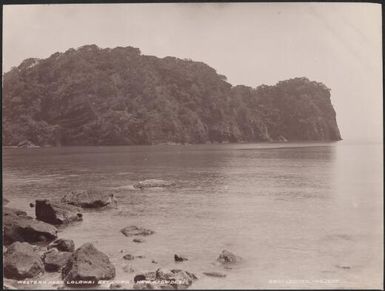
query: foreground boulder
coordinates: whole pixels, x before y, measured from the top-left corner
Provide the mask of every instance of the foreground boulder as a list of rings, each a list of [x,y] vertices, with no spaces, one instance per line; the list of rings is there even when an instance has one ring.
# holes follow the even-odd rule
[[[135,226],[128,226],[120,230],[121,233],[128,237],[135,236],[146,236],[154,234],[154,231],[147,229]]]
[[[80,209],[76,206],[70,205],[63,203],[51,201],[46,199],[44,200],[36,200],[35,206],[35,210],[36,218],[41,221],[52,224],[56,225],[69,224],[69,223],[82,220],[82,214]]]
[[[33,246],[28,243],[24,242],[16,242],[8,247],[7,251],[4,255],[4,276],[7,278],[16,279],[20,280],[28,278],[33,278],[44,272],[44,265],[41,259],[39,254],[35,250]]]
[[[71,252],[63,252],[59,251],[55,248],[52,248],[45,253],[43,257],[44,267],[45,265],[45,270],[48,272],[56,272],[61,270],[67,263],[72,254]]]
[[[4,240],[4,244],[8,245],[16,241],[25,242],[48,242],[54,240],[57,236],[57,229],[53,226],[44,222],[36,220],[29,216],[23,211],[15,209],[4,207],[3,218],[4,219],[3,226]]]
[[[73,240],[63,239],[58,239],[49,244],[47,248],[50,249],[55,248],[60,251],[65,252],[74,252],[75,248],[75,244],[74,244]]]
[[[224,249],[217,259],[217,261],[224,265],[233,264],[240,262],[242,259],[234,254]]]
[[[189,287],[197,277],[192,273],[185,271],[177,269],[169,270],[162,269],[158,269],[154,272],[150,272],[136,275],[134,278],[135,285],[134,283],[133,289],[184,289]]]
[[[168,187],[177,185],[173,182],[164,180],[156,179],[149,179],[147,180],[141,181],[133,185],[135,188],[144,189],[142,188],[160,187]]]
[[[109,194],[104,193],[94,190],[81,190],[77,191],[72,191],[64,196],[61,200],[61,202],[69,204],[84,208],[99,208],[104,207],[111,203],[109,196]]]
[[[38,253],[41,259],[43,259],[44,255],[47,251],[48,250],[47,247],[39,245],[33,245],[34,251]]]
[[[67,263],[62,270],[62,277],[66,285],[87,286],[97,285],[100,280],[109,280],[115,278],[115,267],[111,263],[108,256],[98,250],[90,243],[86,243],[76,250],[69,259]]]

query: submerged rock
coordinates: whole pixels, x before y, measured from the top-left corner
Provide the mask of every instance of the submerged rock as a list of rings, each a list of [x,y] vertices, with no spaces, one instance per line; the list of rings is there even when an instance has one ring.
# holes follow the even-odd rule
[[[164,180],[156,179],[149,179],[147,180],[141,181],[133,185],[135,188],[144,189],[142,188],[160,187],[168,187],[177,185],[173,182]]]
[[[72,254],[71,252],[62,252],[57,250],[56,248],[52,248],[44,254],[43,259],[44,264],[46,272],[56,272],[61,270],[67,263]]]
[[[127,254],[123,256],[123,259],[128,260],[134,260],[135,257],[134,256],[130,254]]]
[[[74,252],[75,248],[75,244],[74,244],[73,240],[65,239],[57,239],[48,245],[48,249],[56,248],[58,250],[64,252]]]
[[[146,236],[154,234],[154,231],[147,229],[135,226],[129,226],[120,230],[121,233],[128,237],[135,236]]]
[[[29,216],[23,211],[15,209],[5,207],[3,217],[4,221],[3,224],[4,238],[4,242],[6,245],[16,241],[25,242],[48,242],[54,240],[57,236],[57,229],[53,226],[44,222],[36,220]]]
[[[351,266],[347,265],[335,265],[336,268],[348,270],[349,269],[351,269]]]
[[[16,242],[9,246],[7,251],[4,255],[4,276],[7,278],[16,279],[20,280],[28,278],[33,278],[44,272],[44,265],[41,259],[39,254],[34,250],[33,246],[28,243],[24,242]]]
[[[226,274],[225,274],[218,272],[203,272],[204,275],[212,277],[217,277],[221,278],[226,277]]]
[[[84,208],[99,208],[104,207],[110,204],[111,202],[109,196],[109,194],[103,193],[99,191],[93,190],[80,190],[76,191],[72,191],[64,196],[61,200],[61,202],[73,205]]]
[[[234,254],[224,249],[217,259],[217,261],[221,263],[222,264],[234,264],[240,262],[242,259]]]
[[[69,224],[69,223],[82,220],[82,216],[81,209],[75,206],[66,204],[64,203],[56,202],[48,200],[36,200],[35,206],[35,210],[36,218],[47,223],[54,224],[54,225]]]
[[[3,201],[2,199],[3,203],[3,205],[5,205],[9,203],[9,200],[3,197]]]
[[[135,283],[133,287],[135,289],[184,289],[190,286],[197,277],[192,273],[182,270],[176,269],[170,270],[162,269],[158,269],[154,272],[150,272],[136,275],[134,278]]]
[[[177,254],[176,255],[175,253],[174,258],[175,262],[181,262],[189,260],[185,257]]]
[[[145,240],[140,238],[134,238],[132,241],[136,243],[141,243],[145,242]]]
[[[65,282],[65,284],[71,286],[71,285],[82,286],[82,281],[86,281],[89,282],[83,285],[89,286],[97,285],[100,280],[109,280],[115,278],[115,267],[111,263],[108,256],[98,250],[90,243],[85,243],[74,252],[62,270],[62,277]]]
[[[122,268],[124,272],[129,273],[134,273],[135,271],[133,268],[128,265],[123,265]]]

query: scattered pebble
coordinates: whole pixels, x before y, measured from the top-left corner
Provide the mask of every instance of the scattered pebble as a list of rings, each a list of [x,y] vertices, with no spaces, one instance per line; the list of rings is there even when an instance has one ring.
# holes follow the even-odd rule
[[[217,272],[203,272],[203,274],[207,276],[214,277],[222,278],[226,277],[226,274],[221,273]]]

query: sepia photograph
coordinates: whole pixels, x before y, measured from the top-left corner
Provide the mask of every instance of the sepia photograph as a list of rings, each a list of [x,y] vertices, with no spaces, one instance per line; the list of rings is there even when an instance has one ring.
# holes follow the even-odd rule
[[[199,289],[348,290],[358,289],[383,290],[384,255],[383,200],[383,99],[382,6],[376,3],[338,2],[204,2],[200,3],[162,3],[4,4],[2,31],[2,193],[3,289],[26,290],[94,290]]]

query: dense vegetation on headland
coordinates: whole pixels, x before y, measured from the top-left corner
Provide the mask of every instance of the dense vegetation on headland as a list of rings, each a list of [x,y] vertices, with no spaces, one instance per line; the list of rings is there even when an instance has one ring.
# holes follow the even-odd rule
[[[171,57],[159,58],[152,56],[141,55],[140,50],[132,47],[122,47],[101,49],[94,45],[86,45],[76,50],[70,49],[63,53],[56,53],[45,59],[26,59],[17,67],[13,68],[3,76],[3,93],[2,108],[3,112],[2,133],[3,145],[15,145],[26,140],[38,145],[116,145],[174,143],[291,141],[335,141],[341,139],[336,120],[336,115],[330,100],[330,89],[323,84],[302,77],[279,82],[274,86],[262,85],[256,88],[239,85],[234,87],[226,81],[226,77],[218,74],[214,69],[203,63]]]

